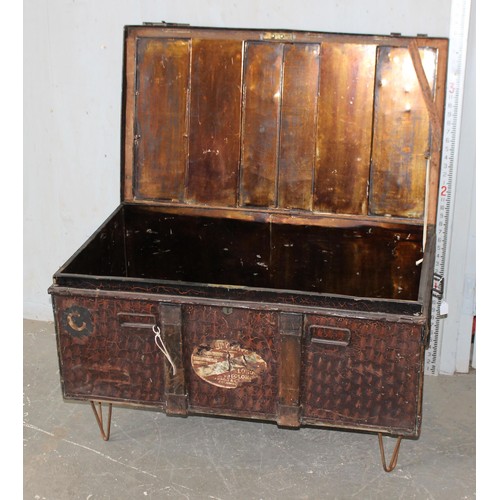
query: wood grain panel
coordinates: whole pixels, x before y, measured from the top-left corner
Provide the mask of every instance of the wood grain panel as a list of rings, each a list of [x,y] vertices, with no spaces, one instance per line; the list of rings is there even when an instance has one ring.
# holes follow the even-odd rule
[[[430,125],[429,116],[408,48],[379,47],[377,67],[371,176],[369,210],[370,214],[420,218],[424,217],[427,161],[430,154]],[[419,51],[430,88],[434,91],[435,83],[436,50],[427,48]]]
[[[318,123],[317,154],[315,176],[314,208],[319,211],[348,214],[367,214],[368,206],[367,187],[369,180],[370,160],[372,133],[373,92],[375,75],[376,45],[332,43],[323,43],[321,50],[321,63],[320,88],[318,106]]]
[[[191,100],[190,115],[189,160],[186,197],[189,201],[211,205],[235,206],[237,197],[238,172],[240,144],[241,102],[241,85],[242,41],[234,40],[212,40],[192,39],[192,50]]]
[[[183,197],[185,172],[187,157],[187,94],[189,79],[190,49],[188,40],[152,39],[139,39],[137,43],[137,63],[135,141],[135,186],[134,195],[139,198],[181,201]]]
[[[319,68],[319,44],[289,44],[285,46],[280,142],[279,159],[278,189],[279,197],[278,205],[283,208],[312,209],[312,191],[316,138],[316,117]]]
[[[277,44],[249,42],[246,49],[244,80],[243,117],[240,186],[240,205],[259,206],[275,206],[276,200],[277,157],[281,99],[281,91],[283,51],[283,44]]]

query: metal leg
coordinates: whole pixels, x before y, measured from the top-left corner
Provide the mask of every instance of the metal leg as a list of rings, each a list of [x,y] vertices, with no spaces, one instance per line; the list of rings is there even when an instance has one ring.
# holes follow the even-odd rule
[[[107,429],[105,433],[104,429],[103,424],[102,410],[102,406],[101,402],[97,402],[99,408],[98,412],[93,401],[91,399],[90,403],[99,427],[100,432],[103,440],[108,442],[110,435],[110,429],[112,410],[112,405],[113,404],[109,403],[108,408],[108,416]]]
[[[393,471],[397,464],[398,457],[402,436],[398,436],[396,444],[390,461],[387,467],[385,456],[383,440],[383,437],[381,433],[378,433],[379,446],[381,455],[381,459],[383,467],[386,472],[390,472]]]

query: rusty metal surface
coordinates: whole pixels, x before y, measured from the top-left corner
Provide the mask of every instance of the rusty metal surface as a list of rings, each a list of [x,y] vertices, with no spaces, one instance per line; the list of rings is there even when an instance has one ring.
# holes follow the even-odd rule
[[[92,410],[96,419],[101,435],[101,436],[104,441],[108,441],[110,436],[111,421],[112,415],[112,405],[113,404],[109,403],[108,408],[108,415],[106,429],[104,429],[104,421],[102,413],[102,403],[100,402],[97,403],[99,410],[96,409],[95,404],[93,400],[90,401]]]
[[[381,432],[378,435],[379,442],[379,446],[383,468],[387,472],[391,472],[396,468],[402,437],[400,436],[398,437],[394,448],[391,457],[389,464],[387,464],[385,456],[385,452],[383,442],[383,438]]]

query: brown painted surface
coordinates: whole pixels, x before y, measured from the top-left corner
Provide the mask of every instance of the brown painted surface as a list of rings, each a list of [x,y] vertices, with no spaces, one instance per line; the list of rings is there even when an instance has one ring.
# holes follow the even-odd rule
[[[276,414],[277,392],[278,388],[277,362],[279,350],[279,343],[276,339],[278,324],[277,313],[246,309],[188,305],[184,307],[184,315],[183,319],[185,348],[184,363],[188,368],[186,372],[190,405],[198,411],[204,409],[227,411],[236,414],[243,412],[270,415]],[[217,342],[235,346],[234,350],[247,350],[260,357],[259,370],[254,371],[252,377],[247,377],[244,381],[237,373],[237,387],[231,388],[220,387],[208,382],[199,376],[192,364],[192,355],[200,352],[200,348],[208,349]]]
[[[187,158],[187,138],[188,134],[187,111],[187,91],[189,87],[190,40],[176,40],[138,39],[137,62],[135,145],[135,180],[136,184],[135,195],[140,198],[178,201],[183,199],[185,174]]]
[[[65,267],[65,273],[74,273],[87,275],[114,276],[127,276],[127,263],[125,257],[124,219],[123,216],[124,212],[122,208],[111,215],[100,230],[97,231],[93,238],[92,236],[82,250]]]
[[[158,308],[156,303],[140,301],[117,301],[103,298],[55,297],[60,364],[65,396],[70,397],[98,399],[114,399],[136,403],[154,404],[164,402],[165,378],[165,358],[155,345],[152,327],[158,320]],[[81,333],[71,325],[82,325],[85,321],[86,329]]]
[[[430,158],[428,209],[431,224],[434,219],[439,160],[439,127],[430,127],[429,111],[435,124],[442,119],[446,53],[444,40],[394,39],[333,35],[306,36],[302,34],[273,41],[271,34],[184,29],[174,37],[156,30],[157,37],[137,38],[137,48],[127,42],[126,98],[123,194],[126,198],[143,203],[172,203],[180,206],[237,209],[231,216],[243,218],[259,207],[270,213],[291,210],[331,217],[360,216],[378,219],[388,216],[422,221],[424,214],[427,158]],[[429,101],[427,87],[407,48],[410,42],[418,49],[435,106]],[[136,29],[135,36],[150,33],[150,29]]]
[[[247,44],[244,77],[243,122],[241,152],[241,164],[240,205],[244,205],[267,207],[276,206],[276,186],[278,157],[277,159],[280,120],[283,50],[283,44],[272,44],[252,42]]]
[[[371,227],[335,228],[264,223],[204,217],[175,216],[131,208],[127,211],[125,237],[129,278],[164,279],[195,283],[213,283],[224,285],[255,287],[277,290],[292,290],[347,295],[358,297],[378,297],[417,300],[421,268],[414,263],[422,257],[421,248],[422,229],[418,227],[383,228]]]
[[[321,50],[321,60],[320,91],[318,101],[318,135],[314,200],[314,210],[326,212],[348,214],[367,214],[368,198],[367,188],[369,180],[372,133],[373,95],[375,75],[376,45],[324,43]]]
[[[296,231],[293,226],[282,224],[273,226],[272,233],[272,243],[271,272],[274,288],[299,290],[346,295],[357,297],[378,297],[413,300],[417,299],[421,268],[414,263],[421,258],[421,231],[392,232],[371,227],[328,230],[305,226]]]
[[[218,38],[216,31],[184,29],[179,34],[169,36],[156,30],[157,37],[137,38],[137,44],[127,43],[124,181],[123,194],[130,200],[131,182],[134,187],[133,199],[145,203],[153,202],[240,209],[234,216],[241,217],[258,206],[272,211],[298,209],[307,213],[337,214],[378,218],[387,216],[421,220],[424,215],[427,157],[431,159],[428,177],[430,221],[434,220],[439,160],[439,122],[442,118],[446,54],[444,40],[393,39],[332,35],[307,36],[301,33],[274,42],[271,35],[228,30]],[[436,107],[423,98],[427,87],[407,48],[410,42],[418,49]],[[136,29],[136,36],[150,34],[151,29]],[[429,110],[433,116],[435,127],[430,127]],[[432,149],[429,139],[433,133]]]
[[[192,39],[192,64],[190,114],[189,159],[186,192],[186,198],[191,202],[213,205],[235,206],[237,197],[238,171],[240,152],[242,45],[242,41]]]
[[[165,372],[166,372],[165,390],[166,412],[170,414],[183,415],[187,415],[187,392],[185,384],[185,372],[183,364],[182,317],[182,305],[160,304],[159,311],[160,320],[159,324],[160,332],[160,338],[164,339],[164,346],[170,357],[173,365],[167,360]]]
[[[137,34],[125,30],[124,57],[124,73],[122,82],[123,86],[122,95],[122,118],[121,137],[122,141],[121,148],[122,159],[121,182],[121,200],[134,200],[134,195],[135,153],[135,143],[134,139],[135,123],[135,113],[136,109],[135,100],[136,96],[137,46]]]
[[[242,144],[241,199],[243,205],[311,209],[316,135],[316,114],[319,68],[319,44],[272,44],[250,43],[247,48],[245,72],[244,121]]]
[[[284,51],[283,87],[280,142],[279,153],[278,205],[283,208],[303,209],[312,210],[312,187],[314,167],[316,132],[316,111],[319,68],[319,44],[294,44],[285,46]]]
[[[278,419],[278,424],[287,426],[298,427],[300,424],[300,382],[301,360],[302,314],[285,313],[281,313],[279,317],[279,331],[281,338],[281,354],[279,366]]]
[[[422,228],[417,226],[378,227],[374,226],[332,227],[286,224],[191,216],[158,212],[152,208],[127,206],[121,217],[115,216],[68,265],[63,272],[91,276],[112,276],[124,278],[165,280],[201,284],[215,284],[276,290],[294,290],[303,292],[336,294],[363,297],[417,300],[422,267],[415,264],[421,257]],[[123,217],[124,225],[117,224]]]
[[[371,214],[422,218],[424,216],[427,161],[430,156],[430,139],[429,116],[409,51],[405,48],[379,47],[376,82],[371,181],[370,186],[370,203],[369,210]],[[434,89],[435,55],[434,49],[420,49],[423,65],[431,88]]]
[[[422,369],[423,355],[420,343],[421,327],[414,325],[391,323],[384,321],[366,321],[350,318],[334,318],[308,314],[305,319],[305,332],[306,336],[302,380],[304,418],[334,423],[340,426],[357,427],[392,428],[405,435],[414,435],[418,432],[417,407],[420,391],[420,377]],[[313,325],[328,326],[350,331],[343,346],[311,341],[310,329]]]

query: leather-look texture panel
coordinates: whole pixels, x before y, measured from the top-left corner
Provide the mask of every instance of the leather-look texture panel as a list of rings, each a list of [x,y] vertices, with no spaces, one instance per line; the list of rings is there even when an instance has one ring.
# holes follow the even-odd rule
[[[153,302],[116,300],[67,296],[55,298],[60,364],[65,396],[70,398],[113,399],[141,403],[160,403],[164,400],[165,384],[165,358],[155,344],[151,323],[152,318],[158,319],[158,305]],[[123,322],[124,313],[129,321]]]
[[[183,307],[184,358],[190,405],[198,409],[206,408],[208,413],[220,411],[236,414],[271,415],[276,414],[276,406],[278,395],[278,381],[277,362],[279,354],[278,329],[278,314],[274,312],[242,309],[195,305],[187,305]],[[193,353],[195,353],[194,363],[197,363],[205,348],[207,354],[216,350],[220,346],[217,354],[220,358],[219,364],[214,370],[228,374],[232,369],[237,379],[234,388],[220,387],[201,378],[193,367]],[[245,376],[238,375],[238,370],[243,370],[240,366],[246,363],[252,372]],[[219,354],[224,348],[224,343],[230,346],[225,355]],[[243,351],[254,353],[253,357],[249,354],[237,355]]]
[[[334,425],[349,427],[396,429],[402,434],[413,434],[417,432],[418,403],[423,354],[421,343],[421,327],[417,325],[383,321],[308,315],[305,320],[305,333],[313,325],[316,330],[320,324],[351,332],[348,345],[334,345],[327,343],[315,342],[311,335],[306,335],[303,354],[303,373],[302,380],[303,414],[306,419],[315,419]]]

